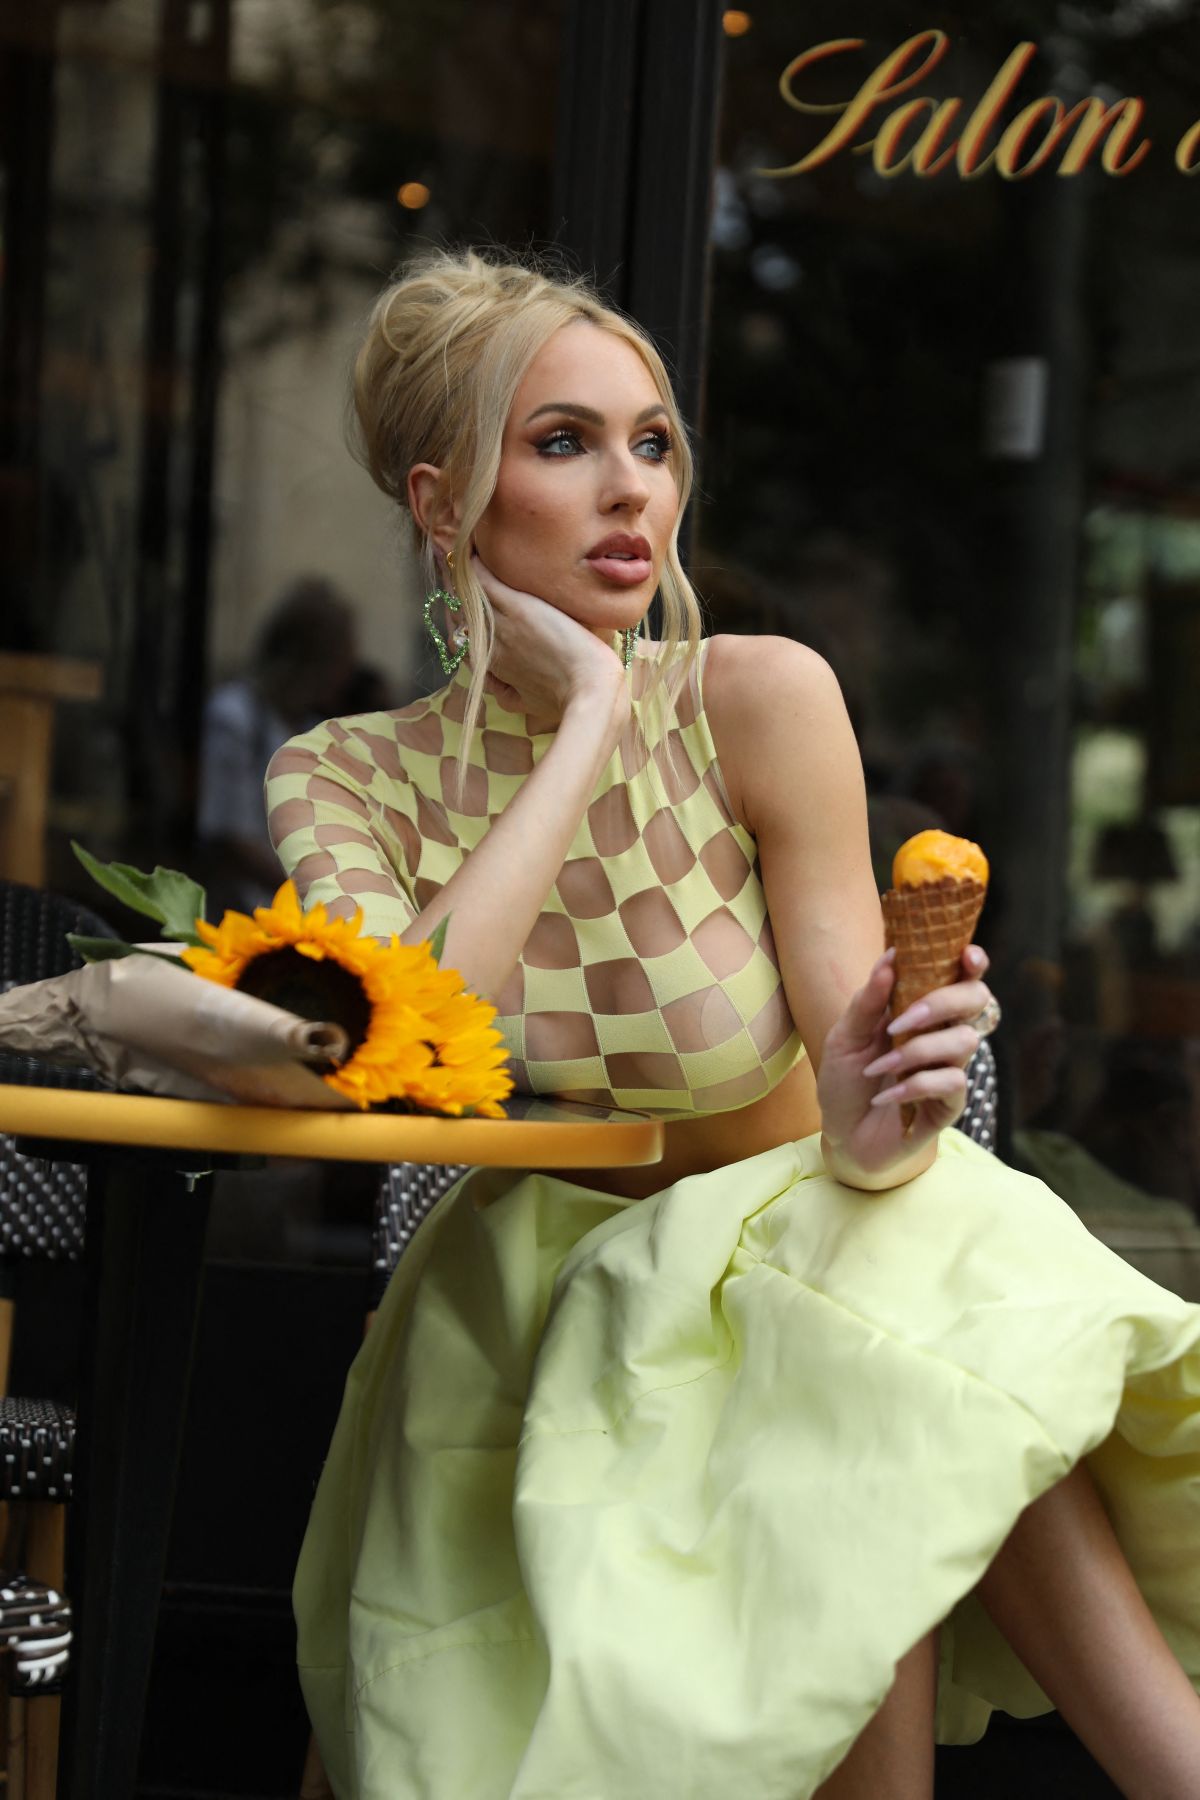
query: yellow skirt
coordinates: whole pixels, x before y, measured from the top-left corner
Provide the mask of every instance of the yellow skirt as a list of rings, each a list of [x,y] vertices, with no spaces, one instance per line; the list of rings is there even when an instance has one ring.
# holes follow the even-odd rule
[[[900,1190],[868,1196],[827,1175],[814,1136],[629,1203],[556,1177],[473,1170],[444,1197],[409,1247],[351,1372],[294,1585],[301,1682],[338,1800],[801,1800],[831,1772],[887,1694],[898,1658],[941,1621],[940,1741],[973,1742],[995,1706],[1026,1717],[1049,1706],[970,1594],[1023,1508],[1086,1456],[1141,1588],[1182,1665],[1200,1680],[1200,1313],[1104,1249],[1053,1193],[948,1131],[932,1169]]]

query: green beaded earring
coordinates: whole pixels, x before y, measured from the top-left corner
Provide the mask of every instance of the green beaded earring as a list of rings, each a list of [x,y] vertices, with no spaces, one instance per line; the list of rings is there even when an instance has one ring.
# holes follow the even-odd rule
[[[456,673],[469,649],[469,639],[466,627],[461,627],[452,634],[456,653],[451,655],[442,633],[432,617],[432,609],[439,601],[455,614],[461,610],[461,601],[457,595],[439,587],[428,595],[424,603],[423,616],[426,631],[433,643],[443,672],[448,677]],[[453,569],[453,553],[447,553],[446,561],[449,568]]]
[[[641,631],[641,620],[634,627],[624,629],[622,633],[623,643],[622,659],[625,670],[629,670],[633,662],[635,651],[635,645]]]

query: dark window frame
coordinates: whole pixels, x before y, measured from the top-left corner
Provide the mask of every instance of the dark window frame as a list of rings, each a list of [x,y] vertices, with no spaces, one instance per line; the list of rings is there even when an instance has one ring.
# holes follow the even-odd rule
[[[706,0],[573,0],[567,15],[559,101],[560,119],[554,194],[556,241],[597,278],[605,294],[651,332],[671,371],[682,408],[699,448],[702,433],[709,282],[709,227],[720,104],[724,5]]]

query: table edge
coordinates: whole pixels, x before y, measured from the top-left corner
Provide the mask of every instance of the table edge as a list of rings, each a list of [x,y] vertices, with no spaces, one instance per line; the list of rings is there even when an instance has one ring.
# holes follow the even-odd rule
[[[618,1119],[556,1121],[500,1120],[256,1107],[145,1096],[0,1084],[0,1132],[40,1139],[118,1147],[374,1163],[406,1162],[459,1163],[504,1167],[613,1168],[651,1165],[662,1159],[664,1135],[663,1121],[640,1116]]]

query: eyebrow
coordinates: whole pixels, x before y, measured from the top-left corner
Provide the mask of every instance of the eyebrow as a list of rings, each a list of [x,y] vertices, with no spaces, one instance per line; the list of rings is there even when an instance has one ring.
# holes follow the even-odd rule
[[[525,421],[526,425],[545,413],[555,413],[572,417],[600,426],[605,423],[604,415],[591,408],[580,404],[552,402],[541,405]],[[667,414],[666,406],[660,401],[640,411],[634,422],[635,427],[656,416]]]

